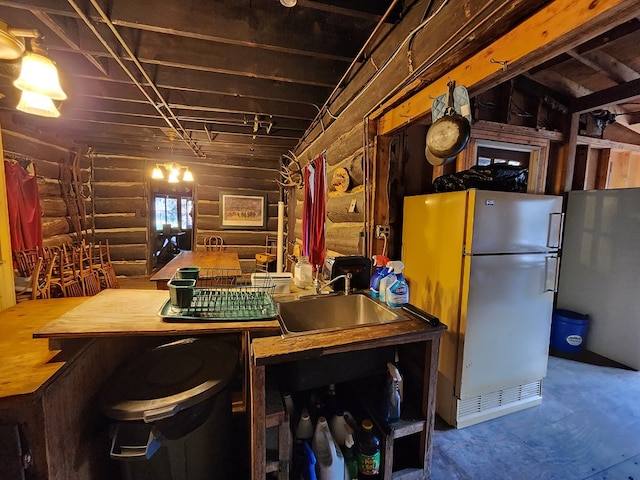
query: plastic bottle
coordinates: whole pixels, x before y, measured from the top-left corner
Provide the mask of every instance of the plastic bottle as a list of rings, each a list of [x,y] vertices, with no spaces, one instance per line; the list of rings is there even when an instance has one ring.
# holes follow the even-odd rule
[[[326,418],[320,417],[318,420],[312,442],[312,449],[316,458],[316,473],[318,480],[344,480],[345,467],[344,458],[340,449],[330,431]]]
[[[348,435],[353,433],[346,420],[343,411],[339,411],[332,416],[329,423],[330,428],[331,432],[339,446],[342,447],[345,445],[346,439]]]
[[[369,419],[363,419],[362,426],[357,435],[357,450],[358,478],[367,480],[380,478],[380,440],[373,430],[373,422]]]
[[[386,274],[382,277],[380,281],[379,294],[379,299],[384,302],[386,302],[386,296],[389,285],[393,283],[396,279],[396,277],[394,273],[395,261],[389,261],[386,266]],[[383,273],[385,273],[383,269]]]
[[[294,268],[294,282],[297,287],[304,288],[308,288],[312,286],[313,282],[312,267],[308,260],[308,257],[304,256],[299,259]]]
[[[352,433],[349,433],[346,438],[344,447],[343,451],[345,460],[345,480],[358,480],[358,468],[355,450],[354,446],[355,444]]]
[[[382,278],[388,274],[388,269],[386,272],[385,269],[386,265],[389,260],[386,256],[380,255],[374,255],[373,258],[374,266],[375,270],[371,278],[370,283],[370,293],[373,298],[378,298],[379,296],[380,282]]]
[[[304,465],[302,469],[301,475],[304,480],[317,480],[316,472],[316,468],[317,462],[315,455],[311,447],[307,442],[303,442],[303,444],[305,459]]]
[[[395,278],[394,280],[388,282],[386,291],[385,300],[388,305],[392,307],[399,307],[407,303],[409,298],[409,287],[402,273],[404,266],[403,262],[399,261],[393,261],[393,270]]]
[[[303,408],[300,419],[296,427],[295,435],[296,439],[309,441],[312,439],[314,432],[313,425],[309,414],[307,409]]]
[[[386,422],[391,423],[397,422],[400,418],[401,406],[401,399],[399,389],[399,383],[402,378],[399,371],[395,365],[389,362],[387,365],[388,372],[383,414]]]

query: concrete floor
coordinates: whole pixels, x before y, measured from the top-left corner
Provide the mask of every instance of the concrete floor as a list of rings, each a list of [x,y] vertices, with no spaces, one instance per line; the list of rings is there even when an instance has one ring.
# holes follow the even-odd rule
[[[544,380],[542,405],[463,429],[452,429],[440,421],[436,425],[433,456],[432,480],[597,480],[640,480],[640,372],[617,368],[594,365],[552,356],[549,360],[548,377]]]

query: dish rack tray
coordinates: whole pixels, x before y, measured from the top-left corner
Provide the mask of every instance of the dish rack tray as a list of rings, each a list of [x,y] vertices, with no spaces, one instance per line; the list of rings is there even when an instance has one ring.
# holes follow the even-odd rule
[[[277,317],[277,311],[273,296],[275,284],[268,276],[252,282],[252,274],[256,270],[201,268],[197,274],[196,286],[190,287],[180,286],[176,297],[171,298],[160,308],[159,315],[166,321],[244,321],[268,319]],[[185,280],[183,275],[179,277],[177,272],[168,284],[171,291],[173,279]],[[174,290],[171,295],[177,294]]]

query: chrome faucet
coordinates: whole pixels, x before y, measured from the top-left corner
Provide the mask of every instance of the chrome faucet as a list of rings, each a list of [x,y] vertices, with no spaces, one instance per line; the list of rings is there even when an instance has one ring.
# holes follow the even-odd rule
[[[344,294],[347,295],[351,292],[350,281],[353,275],[350,273],[340,275],[327,282],[323,284],[319,278],[319,269],[317,269],[315,278],[313,281],[313,283],[315,294],[320,294],[321,290],[331,285],[340,279],[344,279],[345,283]]]

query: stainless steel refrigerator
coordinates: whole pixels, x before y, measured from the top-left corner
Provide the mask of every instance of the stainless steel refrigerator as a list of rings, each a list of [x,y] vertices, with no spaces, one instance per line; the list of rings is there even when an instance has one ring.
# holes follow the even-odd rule
[[[539,404],[542,399],[542,380],[546,375],[554,295],[557,283],[562,231],[562,197],[554,196],[472,190],[405,197],[402,244],[402,257],[410,290],[410,303],[439,317],[448,327],[441,342],[436,411],[450,425],[460,428]]]

